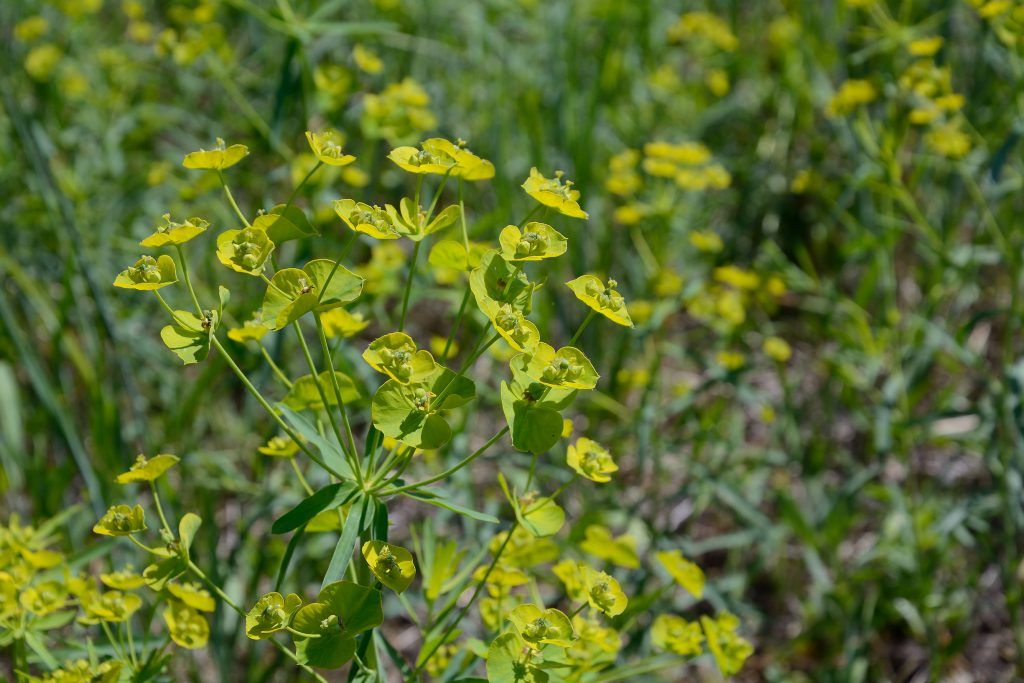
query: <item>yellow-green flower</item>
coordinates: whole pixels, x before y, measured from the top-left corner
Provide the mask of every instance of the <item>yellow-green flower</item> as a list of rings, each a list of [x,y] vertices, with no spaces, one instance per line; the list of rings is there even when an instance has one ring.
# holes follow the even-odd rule
[[[258,277],[263,273],[264,266],[275,248],[275,244],[264,230],[256,227],[228,230],[218,235],[216,254],[219,262],[237,272]]]
[[[234,165],[250,153],[246,145],[236,144],[228,147],[223,139],[217,138],[215,147],[211,150],[202,149],[188,154],[184,157],[183,166],[190,169],[211,170],[221,171]]]
[[[206,230],[209,225],[209,221],[196,217],[190,218],[182,222],[172,221],[170,213],[166,213],[162,216],[164,224],[158,226],[152,234],[140,242],[140,246],[149,248],[183,244]]]
[[[145,585],[145,580],[141,575],[136,573],[129,564],[124,569],[108,573],[104,573],[100,574],[100,579],[102,583],[110,588],[121,591],[125,591],[134,590]]]
[[[168,255],[162,255],[157,258],[148,255],[144,255],[132,266],[119,273],[114,282],[114,286],[122,288],[140,290],[155,290],[178,282],[174,260]]]
[[[525,368],[528,375],[533,379],[549,387],[582,390],[592,389],[596,386],[599,376],[589,359],[576,347],[563,347],[557,350],[544,342],[540,342],[531,356]]]
[[[362,545],[362,555],[376,578],[385,586],[398,593],[404,592],[410,585],[415,575],[415,567],[411,553],[404,548],[379,541],[368,541]]]
[[[376,205],[372,206],[349,199],[343,199],[334,201],[333,207],[336,213],[351,230],[363,233],[375,238],[385,240],[398,239],[400,235],[387,211]]]
[[[556,647],[570,647],[577,638],[571,622],[565,614],[554,608],[543,609],[534,604],[522,604],[511,610],[508,617],[520,637],[536,649],[540,649],[544,645],[552,645]]]
[[[266,456],[289,458],[294,456],[299,450],[298,446],[292,439],[279,436],[275,436],[270,438],[265,445],[258,447],[258,452]]]
[[[472,181],[491,178],[495,175],[492,163],[479,157],[465,147],[465,141],[459,139],[456,144],[442,138],[431,138],[421,143],[420,149],[410,146],[401,146],[394,149],[389,153],[388,158],[405,171],[416,174],[426,174],[447,175]]]
[[[302,605],[302,599],[297,594],[289,594],[286,598],[277,592],[271,592],[261,597],[248,612],[245,619],[246,634],[250,639],[259,640],[266,638],[272,634],[287,627],[292,616]]]
[[[53,580],[42,582],[36,585],[26,588],[19,596],[20,605],[26,610],[38,616],[44,616],[57,611],[64,607],[68,598],[68,591],[64,584]]]
[[[703,595],[706,579],[703,571],[697,564],[684,558],[679,550],[661,551],[656,553],[656,558],[676,582],[696,598],[700,599]]]
[[[580,195],[579,191],[572,189],[572,181],[562,181],[563,171],[556,171],[553,178],[547,178],[534,167],[526,181],[522,184],[522,188],[532,197],[543,205],[553,208],[560,213],[567,216],[576,218],[587,219],[589,214],[582,210],[578,202]]]
[[[598,571],[586,565],[581,563],[580,568],[586,591],[586,599],[591,607],[611,617],[621,614],[627,606],[628,600],[618,581],[605,572]]]
[[[402,384],[424,381],[438,367],[429,351],[418,350],[414,341],[406,333],[394,332],[385,335],[371,342],[362,355],[363,359],[374,369]]]
[[[609,475],[619,470],[618,466],[614,461],[609,451],[599,444],[585,437],[581,437],[567,448],[567,464],[580,475],[592,481],[599,483],[606,483],[612,479]]]
[[[102,593],[94,592],[86,595],[82,600],[82,606],[86,616],[79,620],[83,623],[118,623],[126,621],[142,606],[142,599],[137,595],[114,590]]]
[[[186,582],[184,583],[168,583],[167,589],[173,596],[189,607],[199,611],[210,612],[214,611],[215,607],[215,603],[212,595],[199,584],[192,582]]]
[[[878,95],[876,88],[870,81],[859,79],[851,79],[844,82],[826,105],[826,114],[830,117],[844,116],[853,112],[858,108],[875,100]]]
[[[363,330],[371,323],[360,313],[352,313],[343,308],[338,307],[321,314],[320,320],[327,338],[350,338]]]
[[[127,536],[146,529],[144,512],[140,504],[133,507],[121,504],[110,507],[107,512],[93,528],[94,533],[111,536]]]
[[[701,624],[707,639],[708,647],[723,675],[732,676],[739,672],[744,662],[753,652],[753,646],[746,640],[735,633],[739,625],[739,619],[734,615],[728,612],[720,612],[714,620],[706,616],[701,616]]]
[[[702,651],[702,645],[704,638],[700,625],[694,622],[689,622],[679,616],[667,614],[661,614],[655,620],[651,629],[651,638],[655,647],[683,656],[699,655]]]
[[[356,161],[355,155],[345,154],[343,150],[344,135],[337,131],[330,129],[326,129],[317,133],[306,131],[306,138],[313,153],[319,161],[329,166],[342,167]]]
[[[508,261],[533,261],[556,257],[564,254],[567,249],[567,242],[566,238],[549,225],[538,222],[528,222],[521,231],[517,225],[508,225],[501,232],[499,238],[502,256]]]
[[[597,276],[588,274],[579,277],[565,284],[574,292],[575,296],[593,310],[620,325],[632,328],[633,324],[623,298],[616,290],[617,282],[610,278],[606,286]]]
[[[584,540],[580,542],[580,549],[593,556],[610,562],[614,565],[630,569],[639,568],[640,564],[637,548],[637,539],[627,533],[618,537],[614,537],[608,528],[598,524],[591,524],[586,528]]]
[[[185,649],[198,649],[205,646],[209,638],[209,625],[205,618],[196,610],[176,600],[171,600],[163,613],[163,617],[168,629],[169,634],[174,642]]]
[[[786,363],[792,355],[792,348],[783,338],[773,336],[765,339],[763,343],[763,350],[767,356],[780,363]]]
[[[118,475],[115,480],[119,485],[134,482],[148,482],[156,480],[180,460],[177,456],[169,454],[159,454],[148,460],[144,454],[139,454],[128,471]]]

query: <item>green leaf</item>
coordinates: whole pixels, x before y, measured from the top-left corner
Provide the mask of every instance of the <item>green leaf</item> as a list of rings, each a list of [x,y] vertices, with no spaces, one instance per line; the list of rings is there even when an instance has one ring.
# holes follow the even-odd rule
[[[350,479],[354,479],[354,475],[339,444],[334,443],[322,436],[313,423],[283,403],[278,403],[275,407],[280,411],[282,418],[298,435],[314,445],[327,465],[333,470]]]
[[[561,529],[565,521],[565,511],[550,498],[542,497],[519,509],[517,516],[521,524],[535,537],[542,537],[554,535]]]
[[[330,406],[338,406],[337,395],[330,377],[330,371],[323,371],[317,375],[316,381],[312,375],[306,375],[297,379],[283,400],[284,405],[295,410],[324,410],[324,405],[317,383],[323,388]],[[361,394],[350,377],[340,372],[334,371],[342,401],[347,404],[357,401],[362,398]]]
[[[414,490],[406,491],[405,494],[422,502],[439,507],[476,520],[491,523],[499,523],[498,518],[460,505],[451,500],[447,495],[435,489],[430,491]]]
[[[429,412],[429,402],[430,386],[423,384],[403,385],[395,380],[388,380],[377,391],[372,401],[371,412],[374,426],[384,434],[414,448],[434,449],[442,446],[450,440],[452,433],[446,421],[436,414]],[[447,397],[443,403],[448,404]]]
[[[179,536],[182,549],[187,558],[195,535],[202,523],[202,519],[194,513],[188,512],[183,515],[179,522]]]
[[[355,635],[383,624],[382,593],[377,589],[342,580],[330,584],[322,588],[317,598],[317,602],[326,604],[331,608],[332,612],[340,617],[345,633]]]
[[[307,263],[302,269],[286,268],[278,271],[273,277],[264,297],[263,306],[263,318],[265,323],[273,329],[281,329],[310,311],[322,311],[331,309],[357,298],[361,292],[364,280],[344,267],[326,259],[319,259]]]
[[[357,497],[353,502],[346,517],[342,531],[323,580],[322,586],[326,586],[344,576],[360,533],[368,526],[369,520],[367,519],[370,499],[366,497]]]
[[[269,238],[277,245],[287,241],[319,234],[315,227],[311,224],[302,209],[294,205],[288,206],[286,211],[283,203],[275,206],[268,212],[257,217],[252,223],[254,228],[264,230]]]
[[[333,509],[345,504],[354,496],[358,489],[355,485],[349,482],[340,482],[323,487],[312,495],[306,498],[276,520],[273,524],[271,530],[273,534],[280,534],[287,533],[302,526],[322,511]]]
[[[532,657],[523,664],[524,643],[516,633],[507,633],[497,637],[491,644],[488,650],[486,666],[487,670],[487,679],[489,683],[547,683],[549,675],[534,665]]]
[[[530,309],[532,296],[534,289],[523,271],[507,262],[498,251],[490,251],[484,255],[479,266],[472,271],[470,277],[470,286],[480,308],[486,312],[496,304],[508,303],[521,312],[528,313]]]
[[[175,321],[161,329],[160,336],[165,345],[179,357],[185,365],[197,363],[203,360],[208,356],[212,335],[218,325],[220,314],[213,310],[208,317],[201,318],[196,314],[181,310],[175,310]]]
[[[537,454],[547,451],[561,439],[563,427],[563,421],[560,413],[550,408],[521,399],[517,399],[506,382],[502,382],[500,391],[503,411],[509,426],[513,445],[517,449]]]

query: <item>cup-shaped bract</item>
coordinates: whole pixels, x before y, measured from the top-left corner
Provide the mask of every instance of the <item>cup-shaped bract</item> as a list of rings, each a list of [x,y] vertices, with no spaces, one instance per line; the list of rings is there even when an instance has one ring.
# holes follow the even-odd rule
[[[543,205],[552,208],[566,216],[583,219],[587,219],[588,215],[580,206],[578,202],[580,195],[579,191],[572,188],[572,181],[562,181],[563,171],[556,171],[553,178],[547,178],[535,167],[530,169],[530,175],[521,186],[530,196]]]
[[[254,227],[249,227],[239,230],[228,230],[218,235],[216,254],[219,262],[237,272],[257,277],[263,272],[264,266],[275,248],[275,244],[269,237],[265,231]]]
[[[111,536],[127,536],[137,532],[146,530],[145,515],[141,505],[132,506],[121,504],[111,506],[93,528],[94,533]]]
[[[178,245],[185,243],[205,231],[209,227],[209,222],[201,218],[193,217],[181,222],[172,221],[171,214],[167,213],[162,216],[164,223],[158,226],[153,233],[140,242],[140,246],[151,248]]]
[[[362,545],[361,553],[374,575],[382,584],[397,593],[402,593],[407,589],[413,580],[416,572],[412,554],[407,549],[381,541],[368,541]]]
[[[580,300],[593,310],[620,325],[632,328],[633,324],[623,298],[616,290],[617,284],[615,280],[608,280],[607,286],[597,276],[586,274],[566,283],[576,296]]]
[[[521,229],[515,225],[508,225],[501,232],[499,238],[502,256],[509,261],[534,261],[557,257],[565,253],[567,249],[567,240],[564,236],[549,225],[538,222],[529,222]]]
[[[316,133],[306,130],[306,138],[315,157],[324,164],[337,167],[345,166],[355,161],[357,157],[343,152],[344,135],[335,130],[326,129]]]
[[[162,255],[156,258],[145,254],[137,260],[134,265],[120,272],[113,283],[116,287],[146,291],[159,289],[177,282],[176,267],[172,258],[167,255]]]
[[[183,167],[191,169],[210,170],[221,171],[236,164],[249,154],[249,150],[245,145],[237,144],[227,146],[223,139],[217,138],[215,147],[210,150],[201,149],[186,155],[183,160]]]

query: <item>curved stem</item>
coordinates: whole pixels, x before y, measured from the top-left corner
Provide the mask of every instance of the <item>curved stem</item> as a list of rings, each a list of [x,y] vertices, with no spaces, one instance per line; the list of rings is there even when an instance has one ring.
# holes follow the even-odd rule
[[[317,163],[306,175],[294,189],[288,198],[285,204],[285,209],[281,212],[284,213],[291,206],[295,198],[307,182],[323,165],[322,161],[318,160]]]
[[[448,335],[444,349],[440,359],[440,363],[444,364],[448,357],[449,352],[455,337],[461,325],[471,294],[471,289],[467,280],[465,291],[454,323]]]
[[[204,318],[204,313],[196,295],[195,291],[191,282],[187,266],[187,261],[180,245],[174,245],[179,258],[179,262],[182,270],[184,281],[194,304],[196,308],[197,314],[200,318]]]
[[[399,493],[424,486],[441,480],[445,479],[466,466],[482,455],[503,436],[510,430],[507,425],[497,433],[477,450],[445,471],[421,481],[410,484],[384,492],[388,495]]]
[[[470,356],[466,360],[452,379],[431,402],[435,404],[439,404],[450,392],[459,378],[461,378],[472,364],[492,345],[500,338],[500,334],[497,334],[480,347],[479,343]]]
[[[246,227],[252,227],[250,222],[245,217],[235,200],[223,176],[222,172],[218,170],[217,174],[224,191],[226,197],[230,205],[238,217]]]
[[[154,501],[154,503],[163,527],[167,532],[173,536],[173,531],[168,523],[164,513],[156,486],[155,481],[150,480],[149,483]]]
[[[283,372],[276,362],[272,358],[266,348],[261,342],[258,342],[262,355],[277,378],[289,389],[293,388],[293,384]]]

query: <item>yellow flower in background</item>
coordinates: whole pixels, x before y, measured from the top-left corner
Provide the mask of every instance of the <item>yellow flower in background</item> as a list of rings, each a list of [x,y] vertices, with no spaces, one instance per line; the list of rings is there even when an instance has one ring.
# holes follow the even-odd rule
[[[667,614],[657,616],[651,628],[651,639],[655,647],[683,656],[697,655],[701,653],[704,639],[701,627],[697,622],[689,622],[679,616]]]
[[[920,57],[930,57],[936,54],[942,47],[944,40],[941,36],[935,36],[927,38],[915,40],[908,44],[907,50],[910,55]]]
[[[355,156],[344,153],[343,146],[345,139],[343,134],[330,128],[317,133],[306,131],[305,135],[312,152],[319,161],[330,166],[340,167],[348,165],[356,160]]]
[[[585,219],[589,217],[587,213],[582,210],[578,202],[580,195],[579,191],[572,189],[572,181],[562,181],[563,171],[556,171],[553,178],[548,178],[541,174],[536,167],[532,167],[528,179],[522,184],[522,188],[532,197],[545,206],[553,208],[561,214],[571,217]]]
[[[694,597],[700,600],[703,596],[706,580],[703,570],[695,563],[683,557],[682,553],[676,549],[671,551],[660,551],[656,553],[656,559],[675,581]]]
[[[728,612],[721,612],[713,619],[707,616],[701,616],[701,622],[709,648],[722,675],[731,676],[739,672],[747,658],[753,653],[753,646],[736,633],[740,620],[734,615]]]
[[[375,53],[360,44],[356,44],[353,49],[352,54],[353,60],[358,68],[369,74],[379,74],[384,68],[384,63]]]
[[[682,15],[667,31],[669,39],[676,42],[694,39],[701,39],[724,51],[735,51],[739,45],[739,41],[724,21],[716,15],[706,12],[691,12]]]
[[[971,139],[960,127],[955,121],[932,128],[925,136],[925,144],[936,153],[951,159],[959,159],[965,156],[971,150]]]
[[[236,144],[227,147],[223,139],[217,138],[215,147],[210,150],[201,149],[185,155],[182,166],[189,169],[212,170],[223,170],[236,164],[250,153],[246,145]]]
[[[30,50],[24,61],[24,68],[33,79],[40,82],[48,82],[52,77],[58,64],[63,57],[63,53],[58,46],[49,43],[45,43]]]
[[[777,362],[784,363],[788,361],[792,355],[792,350],[789,344],[782,338],[773,336],[765,339],[762,347],[765,354]]]
[[[35,15],[26,18],[18,22],[14,28],[14,35],[16,39],[22,42],[31,42],[41,37],[47,33],[49,29],[49,22],[43,17],[39,15]]]
[[[838,117],[848,115],[860,107],[877,99],[878,93],[874,85],[870,81],[859,79],[852,79],[844,82],[828,102],[825,110],[828,117]]]
[[[716,281],[733,287],[737,289],[750,291],[755,290],[761,285],[761,279],[757,274],[734,265],[721,266],[715,269],[713,275]]]
[[[713,254],[721,252],[724,247],[721,237],[716,233],[710,230],[703,231],[697,230],[689,233],[688,239],[691,244],[700,251],[706,253]]]
[[[361,121],[365,134],[372,138],[383,138],[395,144],[401,144],[417,137],[423,132],[435,127],[437,123],[436,118],[429,108],[430,98],[425,89],[413,79],[408,77],[397,83],[389,84],[380,94],[367,94],[363,101],[363,115]]]

